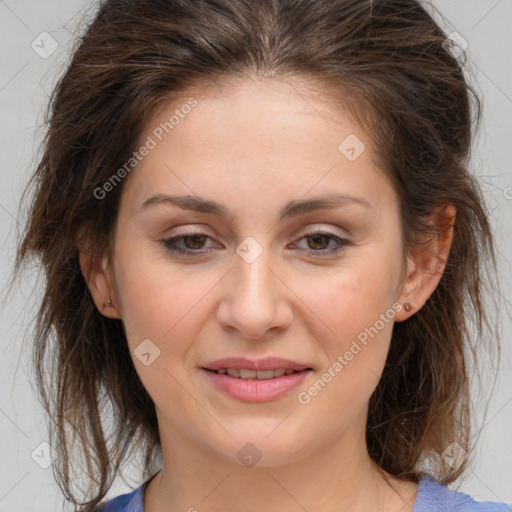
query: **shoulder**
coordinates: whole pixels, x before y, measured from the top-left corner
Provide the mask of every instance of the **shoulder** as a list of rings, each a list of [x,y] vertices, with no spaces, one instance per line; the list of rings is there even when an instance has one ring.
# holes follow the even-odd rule
[[[512,504],[503,502],[487,501],[483,502],[474,500],[471,496],[462,492],[450,489],[428,475],[423,474],[419,484],[417,497],[412,512],[512,512]]]
[[[144,484],[130,492],[121,495],[114,498],[102,505],[96,512],[143,512],[143,495],[142,491]]]

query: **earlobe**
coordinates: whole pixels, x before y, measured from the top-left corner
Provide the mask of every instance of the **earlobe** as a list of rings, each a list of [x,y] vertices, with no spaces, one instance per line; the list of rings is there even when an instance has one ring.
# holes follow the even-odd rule
[[[418,309],[413,301],[412,294],[415,287],[415,278],[417,275],[417,270],[418,266],[413,256],[409,255],[407,261],[406,276],[401,289],[401,293],[397,301],[401,307],[397,311],[395,317],[395,321],[400,322],[408,318]]]
[[[432,294],[438,285],[446,266],[453,239],[453,230],[456,211],[454,206],[446,205],[436,209],[427,221],[435,230],[437,234],[433,234],[420,245],[408,260],[407,276],[403,285],[401,294],[398,300],[403,307],[395,316],[396,322],[404,321],[421,308]]]
[[[84,246],[80,246],[79,251],[79,258],[81,270],[93,300],[100,313],[109,318],[118,319],[122,318],[116,305],[115,292],[113,287],[108,263],[108,259],[106,255],[100,256],[94,256],[91,251],[84,250]]]

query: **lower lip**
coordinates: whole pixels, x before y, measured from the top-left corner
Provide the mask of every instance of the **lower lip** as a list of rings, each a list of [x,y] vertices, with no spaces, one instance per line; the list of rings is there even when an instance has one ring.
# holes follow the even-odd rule
[[[305,370],[287,375],[270,379],[246,379],[231,377],[226,374],[222,375],[205,369],[201,369],[203,373],[207,375],[216,387],[226,394],[232,397],[243,401],[254,402],[258,402],[269,401],[280,397],[284,395],[293,388],[300,384],[312,370]]]

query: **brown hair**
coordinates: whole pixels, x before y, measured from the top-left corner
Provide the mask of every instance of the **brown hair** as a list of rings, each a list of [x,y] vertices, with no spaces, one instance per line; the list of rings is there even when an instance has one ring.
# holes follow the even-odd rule
[[[424,220],[438,205],[453,204],[457,211],[451,252],[439,285],[424,306],[406,321],[395,324],[387,364],[370,402],[366,436],[369,454],[380,467],[392,475],[417,481],[421,466],[444,483],[452,482],[465,471],[468,461],[453,469],[443,458],[443,451],[455,440],[470,453],[471,428],[468,371],[473,369],[479,347],[499,350],[483,300],[485,267],[497,268],[488,214],[477,179],[468,171],[473,129],[481,118],[481,101],[466,79],[459,61],[445,49],[447,37],[425,5],[416,0],[371,1],[351,0],[104,0],[74,51],[71,62],[55,88],[47,113],[48,128],[40,160],[23,196],[31,190],[28,221],[16,256],[16,273],[30,256],[38,257],[47,277],[35,329],[33,356],[39,393],[50,420],[51,444],[58,453],[53,469],[67,499],[78,505],[71,474],[78,460],[73,454],[73,442],[78,441],[89,484],[81,511],[92,511],[105,496],[118,473],[137,448],[144,454],[144,480],[156,470],[162,456],[155,407],[133,367],[122,322],[105,317],[97,310],[80,269],[77,241],[84,226],[100,253],[109,254],[123,181],[99,201],[94,194],[130,157],[154,110],[194,85],[225,78],[242,79],[247,76],[302,79],[329,93],[330,100],[348,106],[371,137],[377,160],[399,196],[403,236],[407,251],[419,243],[419,234],[432,232]]]

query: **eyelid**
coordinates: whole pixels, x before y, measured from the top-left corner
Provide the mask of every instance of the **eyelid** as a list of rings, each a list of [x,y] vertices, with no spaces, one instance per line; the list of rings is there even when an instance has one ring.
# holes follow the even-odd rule
[[[207,225],[199,224],[195,224],[191,226],[189,225],[182,225],[170,228],[169,228],[168,232],[172,230],[172,235],[168,236],[175,236],[195,234],[204,234],[210,236],[206,231],[210,231]]]
[[[317,223],[318,224],[313,223],[296,231],[297,232],[293,235],[294,239],[302,238],[306,236],[310,236],[316,234],[324,234],[335,237],[343,238],[347,236],[346,234],[333,232],[333,226],[327,224]],[[208,236],[210,239],[215,237],[208,232],[208,225],[197,224],[192,227],[188,227],[188,225],[179,226],[171,229],[175,229],[178,231],[174,231],[170,234],[164,236],[169,239],[181,236],[202,235]]]
[[[347,236],[346,231],[344,233],[340,233],[336,232],[336,228],[341,230],[341,228],[328,224],[322,223],[312,223],[305,227],[303,232],[302,229],[298,231],[298,236],[304,236],[318,233],[327,234],[340,237],[341,238]]]

